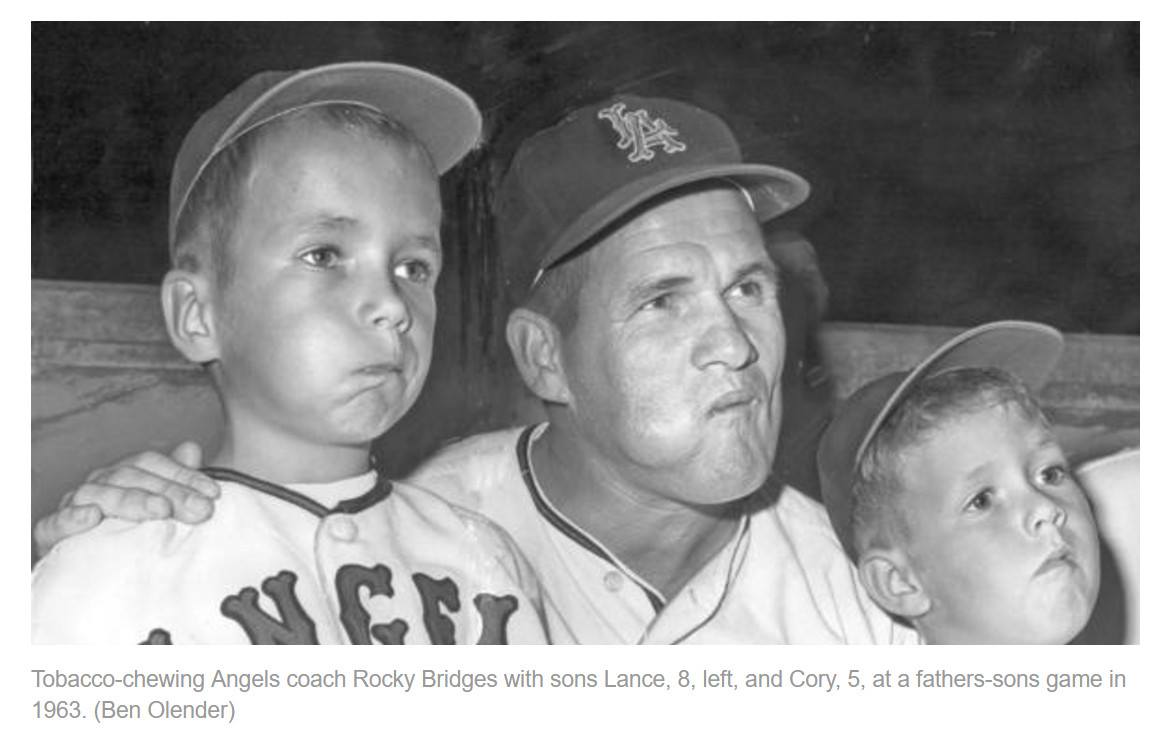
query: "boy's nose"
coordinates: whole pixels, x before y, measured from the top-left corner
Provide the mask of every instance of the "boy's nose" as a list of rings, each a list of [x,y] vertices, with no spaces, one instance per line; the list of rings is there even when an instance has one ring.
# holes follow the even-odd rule
[[[366,287],[360,310],[362,322],[380,330],[393,330],[399,333],[404,333],[409,330],[411,323],[410,311],[398,287],[392,278],[373,280]]]
[[[1047,494],[1037,492],[1033,494],[1034,498],[1028,511],[1026,524],[1029,531],[1038,535],[1046,525],[1050,525],[1057,529],[1063,528],[1067,517],[1067,513],[1062,505]]]

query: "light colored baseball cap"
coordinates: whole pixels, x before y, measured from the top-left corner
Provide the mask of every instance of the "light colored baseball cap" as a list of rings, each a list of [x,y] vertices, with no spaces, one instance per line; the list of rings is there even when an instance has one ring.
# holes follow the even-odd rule
[[[244,134],[293,111],[324,104],[348,104],[368,107],[406,126],[429,153],[440,174],[451,168],[479,143],[483,119],[471,96],[442,78],[409,66],[379,62],[346,62],[302,70],[261,72],[253,76],[200,116],[186,136],[174,161],[170,190],[169,242],[173,251],[178,221],[196,184],[212,159]]]
[[[948,340],[910,370],[889,374],[864,385],[839,405],[819,444],[817,457],[822,499],[837,537],[853,560],[858,559],[853,544],[852,527],[855,505],[854,487],[862,458],[884,423],[908,395],[925,379],[959,368],[995,368],[1012,374],[1032,390],[1042,386],[1058,363],[1063,350],[1062,334],[1051,326],[1027,321],[998,321],[977,326]]]
[[[559,123],[524,140],[497,189],[496,206],[498,241],[505,252],[505,261],[518,266],[509,271],[526,271],[534,284],[547,269],[571,255],[575,250],[610,224],[653,197],[681,186],[709,179],[727,179],[739,185],[749,199],[758,220],[763,223],[796,207],[808,197],[811,187],[801,175],[776,166],[744,163],[738,142],[725,122],[714,114],[679,100],[621,95],[573,111]]]

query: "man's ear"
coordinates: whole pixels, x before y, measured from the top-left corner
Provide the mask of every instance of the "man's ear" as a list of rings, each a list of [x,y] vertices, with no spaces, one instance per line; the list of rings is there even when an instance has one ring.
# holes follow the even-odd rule
[[[563,369],[561,334],[556,325],[543,314],[524,308],[516,308],[509,315],[506,331],[507,340],[517,367],[525,383],[533,393],[546,402],[561,404],[568,403],[571,396]]]
[[[873,600],[886,611],[912,620],[925,614],[931,609],[931,602],[918,577],[902,551],[897,549],[874,549],[863,553],[858,562],[858,568],[863,585]]]
[[[189,361],[202,364],[219,359],[219,347],[214,328],[210,282],[202,275],[185,270],[171,269],[163,279],[161,290],[162,305],[167,329],[173,344]]]

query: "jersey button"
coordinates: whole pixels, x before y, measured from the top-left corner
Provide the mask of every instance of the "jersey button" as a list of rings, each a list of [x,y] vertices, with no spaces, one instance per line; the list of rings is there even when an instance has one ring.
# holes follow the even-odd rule
[[[356,539],[357,535],[357,527],[353,520],[348,517],[338,516],[329,519],[327,524],[329,533],[331,537],[337,540],[345,542],[350,542]]]
[[[616,571],[610,571],[604,575],[603,582],[606,589],[612,592],[616,592],[621,589],[624,579],[622,575]]]

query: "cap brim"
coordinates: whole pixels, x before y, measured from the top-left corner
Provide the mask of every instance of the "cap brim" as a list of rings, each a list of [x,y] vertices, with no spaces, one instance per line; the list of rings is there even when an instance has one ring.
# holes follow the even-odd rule
[[[762,223],[791,210],[806,200],[810,191],[810,185],[805,179],[790,171],[774,166],[750,164],[728,164],[719,166],[705,165],[675,169],[640,179],[619,188],[593,206],[567,227],[541,260],[536,279],[547,269],[568,256],[603,229],[649,199],[675,188],[705,180],[723,178],[732,180],[741,186],[749,196],[758,221]]]
[[[380,62],[354,62],[323,66],[293,74],[272,87],[250,105],[223,134],[215,148],[216,152],[244,133],[277,117],[302,108],[335,103],[362,105],[381,112],[407,127],[428,151],[439,173],[447,171],[477,145],[481,135],[482,119],[476,104],[467,94],[444,79],[411,67]]]
[[[978,326],[962,333],[943,344],[912,369],[899,384],[873,419],[854,456],[853,465],[855,471],[863,454],[886,419],[908,394],[924,379],[953,369],[975,367],[1000,369],[1015,376],[1032,390],[1042,386],[1058,363],[1063,350],[1063,338],[1060,332],[1048,325],[1024,321],[999,321]]]

